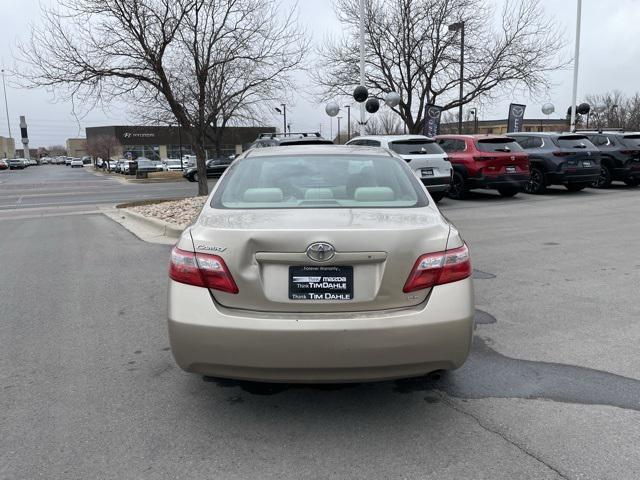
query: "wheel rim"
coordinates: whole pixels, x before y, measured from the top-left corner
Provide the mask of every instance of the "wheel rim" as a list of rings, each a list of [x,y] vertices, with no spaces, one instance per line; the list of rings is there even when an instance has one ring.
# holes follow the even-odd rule
[[[606,186],[609,182],[609,172],[607,168],[605,167],[601,167],[601,173],[596,182],[596,186],[599,187]]]
[[[527,192],[537,192],[541,188],[542,180],[542,175],[537,169],[533,169],[530,175],[530,179],[526,186]]]
[[[450,188],[450,192],[452,196],[456,197],[460,196],[460,194],[462,191],[462,182],[461,178],[457,175],[454,175]]]
[[[199,178],[198,174],[196,173],[194,173],[193,178],[195,182],[198,182]]]

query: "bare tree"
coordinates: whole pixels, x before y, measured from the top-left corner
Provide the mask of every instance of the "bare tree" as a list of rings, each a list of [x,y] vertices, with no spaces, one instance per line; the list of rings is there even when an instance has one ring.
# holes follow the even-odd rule
[[[47,148],[51,156],[66,156],[67,152],[66,147],[62,145],[54,145],[47,147]]]
[[[368,135],[395,135],[403,133],[403,124],[402,119],[394,112],[386,109],[376,114],[371,116],[365,126],[365,133]]]
[[[491,27],[496,24],[489,0],[367,0],[365,25],[366,39],[366,84],[373,95],[381,96],[384,92],[395,91],[401,94],[402,101],[395,110],[403,120],[411,133],[420,133],[423,127],[426,105],[430,103],[443,105],[445,111],[460,106],[458,91],[459,82],[460,35],[447,30],[450,24],[465,22],[465,68],[463,105],[478,99],[487,100],[518,88],[535,95],[549,88],[547,74],[564,65],[557,55],[564,42],[558,27],[545,13],[539,0],[506,0],[498,30]],[[334,0],[338,20],[344,25],[346,34],[339,40],[327,40],[320,50],[322,68],[315,72],[316,83],[321,87],[322,101],[341,95],[349,95],[359,82],[358,28],[360,15],[359,0]]]
[[[611,128],[618,128],[629,131],[640,131],[640,93],[636,93],[632,96],[628,97],[618,90],[601,94],[591,94],[586,97],[586,101],[591,107],[589,127],[602,129]]]
[[[32,29],[29,41],[19,45],[21,63],[28,67],[20,71],[30,87],[52,87],[86,108],[118,98],[124,98],[140,111],[166,122],[173,119],[190,133],[197,158],[199,195],[209,193],[205,172],[206,142],[218,145],[224,128],[231,122],[255,117],[262,106],[283,95],[292,85],[291,73],[300,67],[307,46],[305,37],[297,25],[295,9],[283,14],[278,0],[61,0],[59,9],[42,7],[43,22]]]
[[[120,144],[112,135],[98,135],[89,139],[87,143],[87,148],[89,155],[93,157],[94,161],[98,158],[101,158],[108,161],[120,146]]]

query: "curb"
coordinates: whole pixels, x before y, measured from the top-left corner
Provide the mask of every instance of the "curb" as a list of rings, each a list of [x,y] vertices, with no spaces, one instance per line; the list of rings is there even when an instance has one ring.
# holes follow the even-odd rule
[[[141,223],[153,228],[159,230],[159,234],[168,237],[178,239],[181,235],[187,225],[181,226],[164,221],[156,218],[148,217],[138,213],[129,210],[125,208],[121,209],[118,209],[118,212],[134,222]]]

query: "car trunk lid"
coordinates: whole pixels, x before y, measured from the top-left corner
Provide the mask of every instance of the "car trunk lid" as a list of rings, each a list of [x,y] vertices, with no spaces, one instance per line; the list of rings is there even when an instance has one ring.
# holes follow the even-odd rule
[[[405,209],[317,209],[245,210],[241,211],[211,210],[203,213],[190,231],[196,252],[214,253],[224,260],[239,289],[238,294],[210,291],[216,301],[227,308],[273,312],[350,312],[393,309],[417,305],[425,300],[429,291],[425,290],[404,294],[402,288],[418,257],[424,253],[445,251],[450,230],[438,212],[430,207]],[[313,261],[306,252],[312,244],[324,244],[335,248],[335,255],[324,261]]]
[[[529,170],[529,157],[514,139],[501,137],[495,138],[477,139],[476,146],[479,152],[474,155],[474,161],[483,163],[482,172],[484,176],[505,176],[516,174],[528,174]]]

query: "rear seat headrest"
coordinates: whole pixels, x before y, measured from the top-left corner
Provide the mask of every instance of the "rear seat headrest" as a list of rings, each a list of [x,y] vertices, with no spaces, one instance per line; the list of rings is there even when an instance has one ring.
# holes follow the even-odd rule
[[[275,203],[283,201],[283,191],[279,188],[250,188],[245,191],[243,197],[243,201],[249,203]]]
[[[360,187],[355,190],[354,195],[354,200],[362,202],[387,201],[391,201],[395,199],[395,193],[391,188],[387,187]]]

